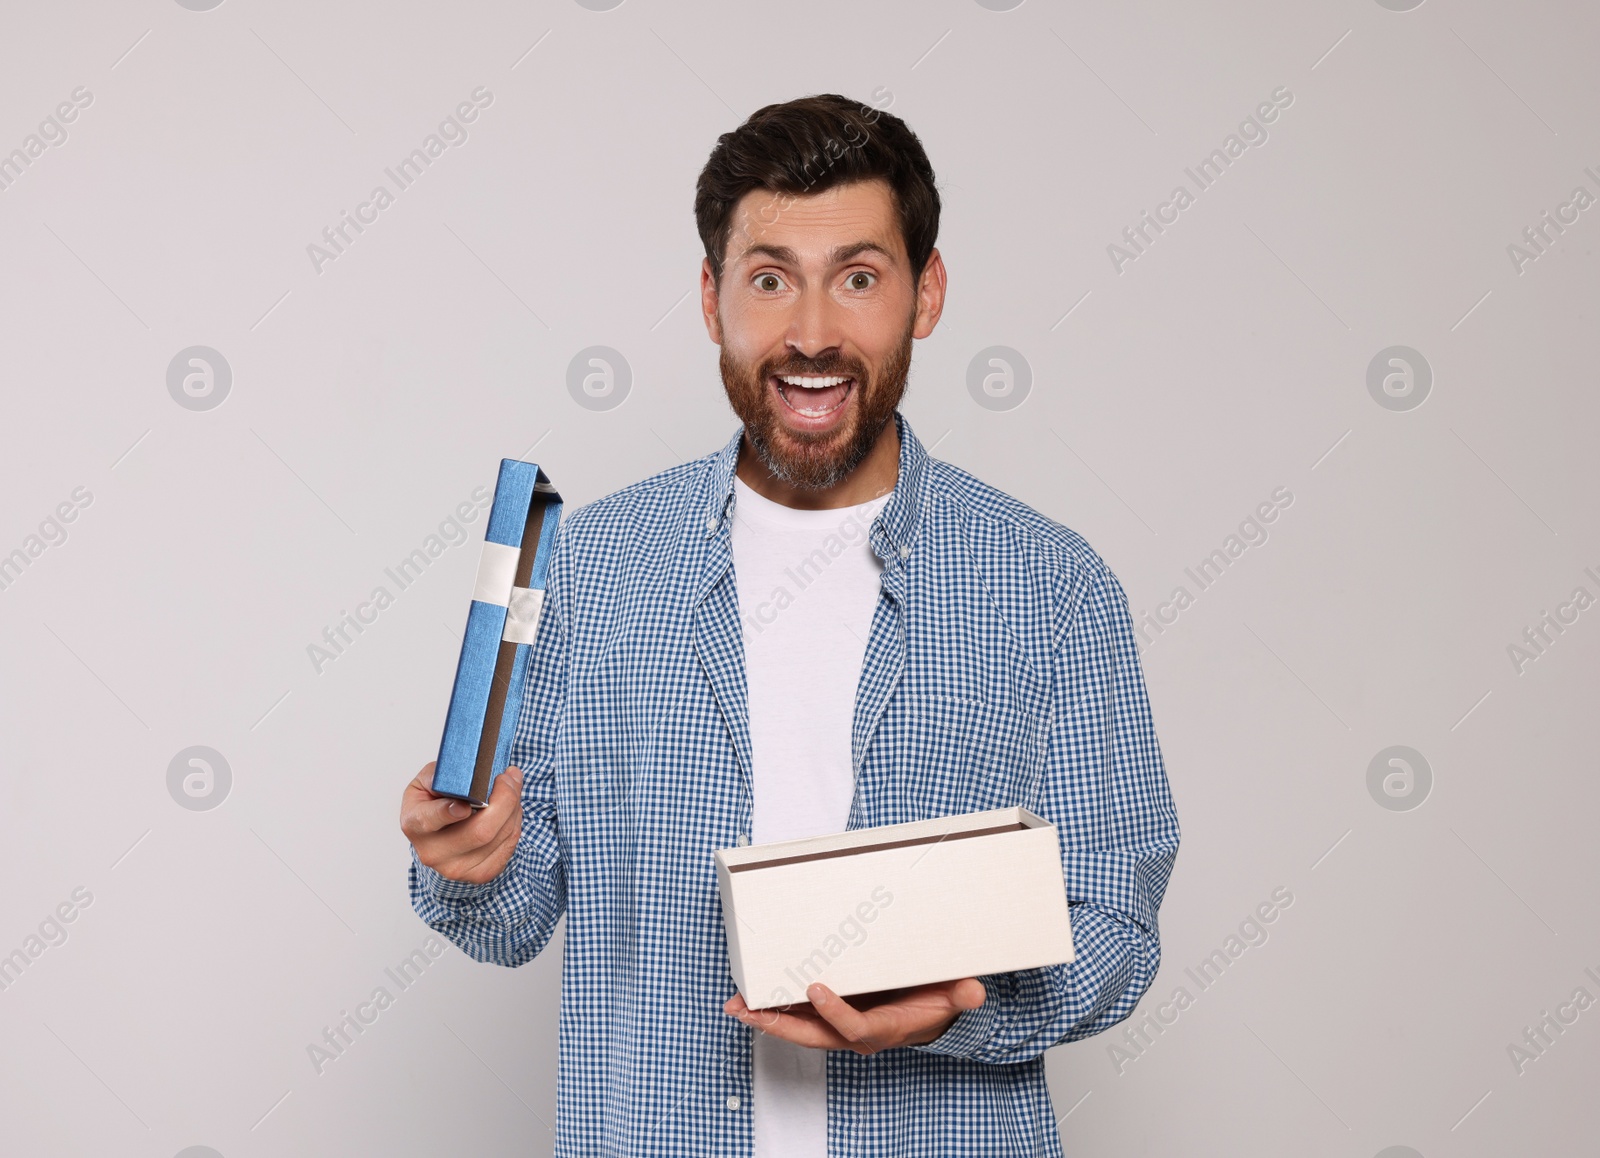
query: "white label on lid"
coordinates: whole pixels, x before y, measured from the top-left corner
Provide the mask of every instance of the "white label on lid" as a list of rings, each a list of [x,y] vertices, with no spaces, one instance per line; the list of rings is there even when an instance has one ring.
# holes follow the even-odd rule
[[[532,644],[535,640],[544,597],[543,589],[515,587],[511,592],[502,640],[521,644]]]
[[[483,545],[473,593],[473,600],[506,607],[515,581],[515,575],[521,552],[519,548],[493,542],[487,540]]]

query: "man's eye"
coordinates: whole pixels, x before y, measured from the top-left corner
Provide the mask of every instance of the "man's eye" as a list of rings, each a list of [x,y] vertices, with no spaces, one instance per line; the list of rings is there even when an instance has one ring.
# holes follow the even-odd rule
[[[850,289],[860,290],[870,288],[874,280],[873,275],[862,271],[857,271],[849,276],[846,283]]]
[[[772,292],[782,288],[782,283],[780,278],[773,274],[767,274],[759,275],[756,282],[758,288],[764,291]]]

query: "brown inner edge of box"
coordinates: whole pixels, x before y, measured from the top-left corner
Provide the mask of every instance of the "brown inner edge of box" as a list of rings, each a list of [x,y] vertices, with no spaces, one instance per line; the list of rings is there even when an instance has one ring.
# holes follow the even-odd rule
[[[1030,826],[1019,820],[1007,824],[963,831],[923,836],[840,849],[823,851],[768,860],[728,865],[728,871],[734,872],[771,867],[878,851],[896,848],[1023,830]]]
[[[511,641],[501,640],[499,647],[469,795],[472,802],[478,804],[486,803],[489,795],[495,754],[504,717],[504,711],[518,644]],[[528,587],[543,529],[543,516],[549,501],[536,492],[531,499],[524,529],[514,581],[516,587]]]

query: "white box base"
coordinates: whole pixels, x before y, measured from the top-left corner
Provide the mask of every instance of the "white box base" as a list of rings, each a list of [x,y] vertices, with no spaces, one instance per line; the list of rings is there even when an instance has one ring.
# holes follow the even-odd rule
[[[1070,962],[1074,955],[1057,828],[1025,808],[1013,807],[795,840],[715,850],[731,969],[740,993],[752,1010],[805,1001],[806,986],[818,980],[843,996]]]

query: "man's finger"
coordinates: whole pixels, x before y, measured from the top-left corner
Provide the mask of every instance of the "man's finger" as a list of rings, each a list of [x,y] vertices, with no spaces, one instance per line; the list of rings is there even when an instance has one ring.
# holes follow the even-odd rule
[[[789,1012],[776,1009],[749,1010],[740,998],[736,997],[725,1005],[724,1010],[769,1036],[780,1038],[808,1048],[825,1049],[848,1049],[852,1044],[839,1035],[834,1029],[811,1012],[808,1006],[795,1007],[803,1012]]]
[[[401,819],[401,830],[409,837],[428,836],[460,821],[471,818],[473,811],[469,805],[461,801],[443,797],[409,801]]]
[[[509,831],[520,827],[519,791],[514,780],[508,780],[507,787],[493,794],[488,806],[475,810],[458,801],[447,802],[460,807],[449,810],[447,823],[427,835],[435,850],[444,855],[460,855],[494,847]],[[462,815],[458,808],[467,808],[466,814]]]
[[[776,1023],[779,1010],[772,1008],[756,1011],[750,1009],[742,996],[737,993],[724,1004],[724,1011],[759,1027]]]
[[[489,807],[495,808],[504,800],[508,806],[512,799],[519,798],[524,778],[522,770],[514,766],[509,766],[502,775],[496,778],[489,800]]]
[[[427,791],[431,791],[437,765],[437,761],[429,761],[418,773],[411,783]]]
[[[520,805],[521,777],[520,771],[512,769],[498,779],[505,781],[505,785],[496,784],[487,808],[483,810],[490,819],[499,815],[500,821],[489,843],[496,848],[504,839],[516,840],[520,835],[522,816]]]
[[[465,851],[491,843],[500,835],[517,812],[522,780],[521,770],[512,767],[497,780],[486,808],[474,810],[465,802],[446,797],[418,798],[424,792],[431,796],[431,789],[422,789],[419,783],[425,774],[431,783],[431,768],[424,770],[412,784],[419,792],[408,791],[408,799],[401,821],[402,831],[410,838],[433,836],[455,825],[461,825],[445,845],[445,851]]]
[[[429,761],[408,783],[403,793],[401,816],[401,829],[409,838],[426,835],[456,820],[464,818],[464,814],[453,814],[448,799],[436,796],[431,792],[437,761]]]
[[[963,1010],[978,1009],[987,999],[987,991],[981,980],[974,978],[965,978],[954,983],[949,995],[952,1004],[957,1008]]]
[[[870,1015],[856,1009],[826,986],[819,982],[808,987],[807,994],[814,1009],[846,1041],[854,1043],[867,1042],[871,1028]]]

